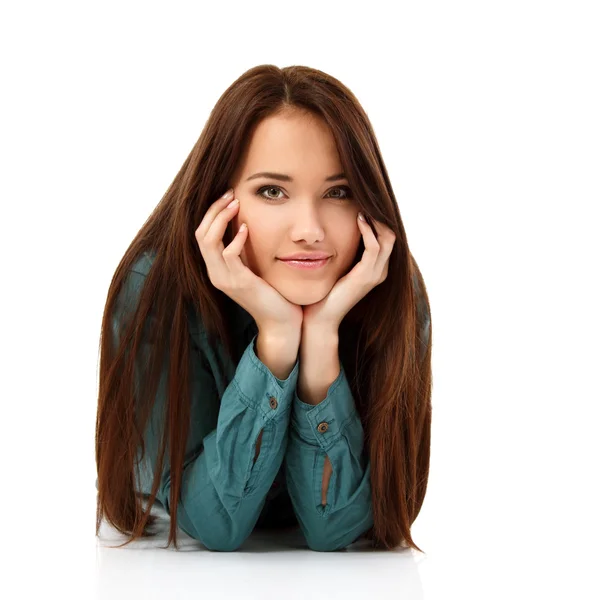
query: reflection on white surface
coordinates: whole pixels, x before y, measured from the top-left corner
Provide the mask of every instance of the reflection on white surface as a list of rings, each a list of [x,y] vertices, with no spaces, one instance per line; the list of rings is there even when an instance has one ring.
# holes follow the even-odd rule
[[[223,598],[307,598],[355,598],[376,595],[380,598],[395,598],[422,599],[423,595],[415,557],[412,551],[405,549],[389,552],[372,550],[364,539],[339,552],[316,552],[309,549],[299,527],[279,531],[255,530],[239,550],[232,552],[215,552],[208,550],[198,541],[178,530],[179,552],[172,545],[166,550],[170,517],[162,508],[155,505],[151,512],[159,518],[153,530],[157,532],[156,538],[135,541],[122,548],[108,548],[128,539],[103,521],[97,547],[97,599],[131,598],[132,594],[145,598],[197,598],[212,592]]]

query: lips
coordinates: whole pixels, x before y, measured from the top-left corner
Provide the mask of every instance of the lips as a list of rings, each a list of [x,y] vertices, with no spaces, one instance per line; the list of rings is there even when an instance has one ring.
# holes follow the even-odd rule
[[[276,257],[280,260],[288,261],[295,260],[293,261],[304,260],[317,261],[324,260],[330,258],[330,256],[324,252],[320,252],[300,251],[302,252],[290,253],[289,255],[282,257]]]
[[[322,268],[329,262],[330,258],[313,260],[309,259],[287,259],[289,260],[278,259],[285,263],[287,267],[308,270],[317,270]]]

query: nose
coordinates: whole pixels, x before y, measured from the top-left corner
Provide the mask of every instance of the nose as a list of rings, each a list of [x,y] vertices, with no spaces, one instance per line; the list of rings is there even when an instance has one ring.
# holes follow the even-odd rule
[[[313,244],[323,240],[324,235],[323,218],[319,213],[312,203],[308,202],[303,204],[299,203],[297,208],[293,215],[293,224],[292,233],[294,241],[303,240],[308,244]]]

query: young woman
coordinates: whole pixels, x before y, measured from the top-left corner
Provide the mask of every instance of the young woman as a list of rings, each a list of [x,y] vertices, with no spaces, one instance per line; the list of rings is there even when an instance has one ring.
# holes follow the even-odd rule
[[[375,547],[390,549],[402,544],[420,550],[409,533],[424,500],[429,470],[431,411],[431,325],[429,303],[423,279],[409,248],[399,211],[370,121],[352,93],[339,81],[315,68],[262,65],[245,72],[219,99],[203,131],[165,195],[127,249],[110,284],[102,324],[96,448],[98,502],[96,535],[103,518],[132,540],[152,535],[151,505],[158,500],[171,517],[168,545],[177,545],[177,526],[211,550],[236,551],[255,527],[300,527],[311,550],[340,550],[363,536]],[[312,262],[287,260],[298,252]]]

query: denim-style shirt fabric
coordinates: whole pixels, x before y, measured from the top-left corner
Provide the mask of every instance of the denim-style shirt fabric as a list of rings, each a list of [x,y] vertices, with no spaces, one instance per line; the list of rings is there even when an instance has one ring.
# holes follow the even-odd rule
[[[315,406],[302,402],[296,392],[299,369],[299,359],[286,380],[279,380],[257,356],[255,346],[258,331],[255,321],[247,311],[235,303],[234,325],[238,343],[245,349],[238,364],[231,364],[220,342],[216,348],[210,346],[197,313],[189,313],[190,334],[191,418],[177,518],[179,528],[211,550],[232,551],[239,548],[255,527],[283,527],[299,524],[310,550],[331,551],[346,547],[358,539],[373,523],[371,504],[370,468],[364,445],[364,433],[343,365],[338,376],[328,389],[326,398]],[[137,491],[144,495],[150,492],[162,431],[166,394],[165,378],[163,373],[152,415],[145,434],[146,452]],[[133,309],[154,255],[146,252],[129,271],[113,320],[113,331],[118,337],[122,312]],[[169,514],[170,477],[167,452],[157,499]],[[333,472],[328,485],[326,506],[321,505],[322,477],[326,455],[330,460]],[[258,458],[254,461],[257,439],[262,430],[263,436]],[[217,360],[217,353],[228,367],[223,373]]]

